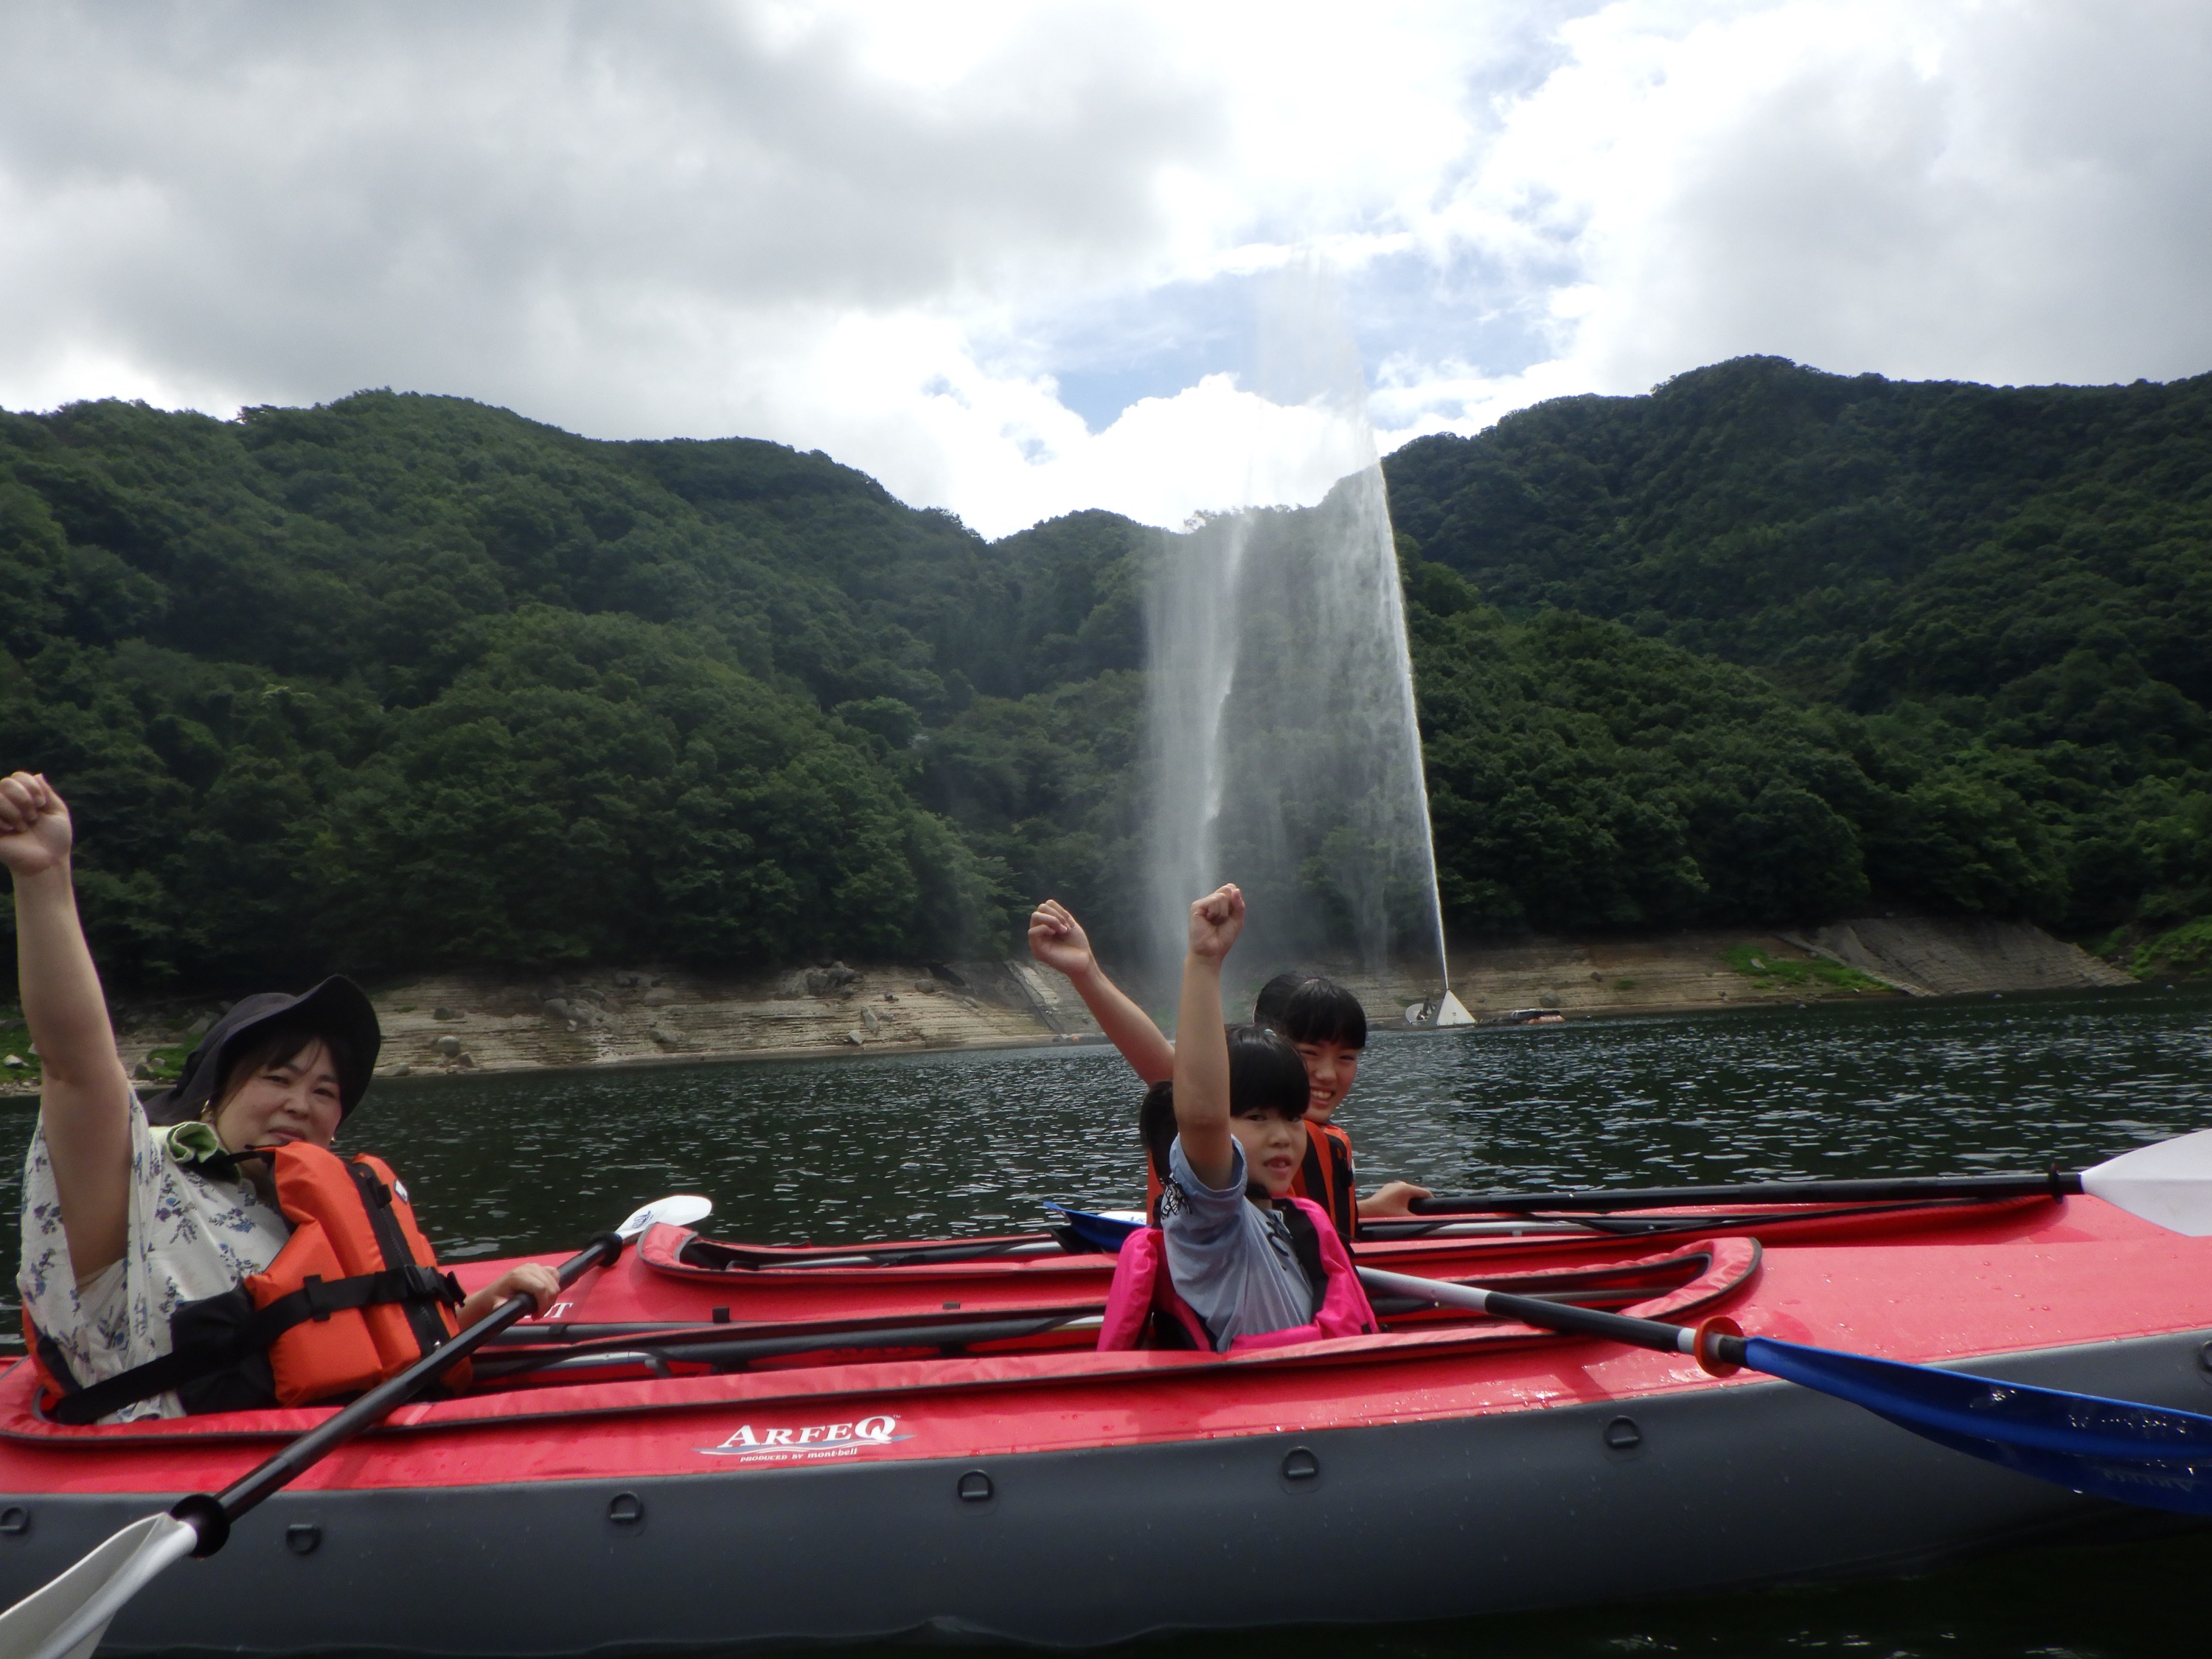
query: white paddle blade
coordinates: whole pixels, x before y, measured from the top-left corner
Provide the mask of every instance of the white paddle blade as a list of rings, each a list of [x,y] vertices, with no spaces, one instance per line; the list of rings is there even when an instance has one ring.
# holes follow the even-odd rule
[[[713,1212],[711,1200],[697,1194],[676,1194],[661,1199],[636,1211],[617,1229],[619,1236],[626,1240],[637,1238],[655,1224],[690,1227]]]
[[[2081,1172],[2082,1191],[2167,1230],[2188,1237],[2212,1236],[2212,1130],[2204,1130],[2136,1149]]]
[[[143,1585],[198,1545],[198,1533],[189,1523],[158,1512],[118,1531],[59,1577],[0,1614],[0,1659],[89,1659],[114,1615]]]

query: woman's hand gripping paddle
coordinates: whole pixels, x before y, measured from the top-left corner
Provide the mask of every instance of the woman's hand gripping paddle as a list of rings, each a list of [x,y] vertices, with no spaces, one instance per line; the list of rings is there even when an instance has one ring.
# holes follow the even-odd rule
[[[1692,1357],[1715,1376],[1748,1368],[1844,1399],[1937,1443],[2073,1490],[2131,1504],[2197,1515],[2212,1515],[2212,1417],[1745,1335],[1724,1316],[1683,1326],[1361,1267],[1358,1276],[1369,1290],[1502,1316],[1534,1327]]]
[[[1723,1186],[1498,1193],[1414,1200],[1411,1211],[1419,1217],[1538,1212],[1604,1212],[1718,1205],[1891,1202],[1965,1198],[1993,1200],[2025,1197],[2089,1194],[2173,1232],[2193,1237],[2212,1235],[2212,1129],[2148,1145],[2079,1172],[2054,1170],[2041,1175],[1877,1178],[1765,1182]]]
[[[532,1298],[519,1294],[403,1372],[372,1389],[217,1494],[195,1494],[121,1529],[59,1577],[0,1614],[0,1659],[88,1659],[116,1613],[143,1586],[185,1554],[205,1556],[222,1547],[234,1521],[339,1446],[385,1418],[489,1340],[532,1312]],[[690,1225],[704,1218],[713,1206],[703,1196],[674,1195],[642,1208],[559,1267],[557,1279],[564,1289],[593,1267],[613,1264],[623,1247],[655,1224]]]

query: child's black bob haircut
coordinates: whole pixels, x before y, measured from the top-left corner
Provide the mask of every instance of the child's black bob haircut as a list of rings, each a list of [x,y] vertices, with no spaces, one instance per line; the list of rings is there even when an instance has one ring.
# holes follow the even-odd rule
[[[1310,1094],[1304,1063],[1279,1033],[1264,1025],[1250,1024],[1226,1027],[1230,1077],[1230,1105],[1232,1116],[1274,1114],[1296,1121],[1303,1119]],[[1172,1082],[1162,1081],[1150,1086],[1140,1109],[1139,1131],[1155,1171],[1163,1181],[1167,1180],[1169,1152],[1177,1132],[1174,1113]]]
[[[1254,1021],[1279,1031],[1291,1042],[1330,1043],[1363,1050],[1368,1037],[1368,1019],[1358,999],[1344,987],[1322,975],[1293,971],[1278,975],[1261,988],[1255,1001]]]

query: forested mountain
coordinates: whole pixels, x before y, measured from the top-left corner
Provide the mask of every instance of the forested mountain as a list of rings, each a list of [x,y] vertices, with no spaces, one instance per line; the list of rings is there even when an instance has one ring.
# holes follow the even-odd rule
[[[1475,440],[1436,437],[1410,444],[1387,463],[1395,524],[1417,553],[1473,582],[1510,617],[1602,617],[1638,636],[1747,666],[1808,712],[1904,803],[1854,810],[1855,779],[1811,791],[1850,821],[1876,889],[1917,902],[2021,912],[2078,934],[2126,924],[2160,930],[2212,909],[2212,375],[2159,386],[2008,388],[1827,376],[1772,359],[1743,359],[1677,377],[1646,398],[1559,399],[1512,416]]]
[[[1112,562],[1082,556],[1080,530],[1053,544],[987,546],[946,514],[908,510],[853,470],[762,442],[594,444],[463,400],[366,393],[316,410],[256,409],[233,423],[106,402],[0,423],[0,753],[50,773],[82,820],[82,890],[107,962],[149,978],[473,962],[520,965],[615,957],[758,963],[828,952],[929,954],[999,944],[1014,898],[1000,870],[918,799],[917,731],[957,719],[982,690],[1009,696],[1135,657],[1136,641],[1083,629]]]
[[[853,953],[928,957],[1004,947],[1035,896],[1054,890],[1120,934],[1137,820],[1144,571],[1173,541],[1104,513],[1076,514],[991,544],[826,459],[749,441],[594,443],[463,400],[368,392],[316,410],[256,409],[229,422],[107,402],[0,419],[0,763],[46,769],[77,810],[87,915],[118,975],[149,981],[653,958],[734,966]],[[1750,359],[1679,377],[1648,398],[1561,399],[1469,440],[1425,439],[1385,464],[1401,543],[1447,905],[1463,931],[1808,919],[1873,902],[2027,914],[2071,931],[2164,928],[2211,910],[2212,383],[2018,391],[1849,380]]]

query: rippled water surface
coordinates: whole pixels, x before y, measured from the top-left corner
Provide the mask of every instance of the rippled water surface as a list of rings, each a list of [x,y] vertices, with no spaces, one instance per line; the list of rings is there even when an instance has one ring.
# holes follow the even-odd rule
[[[1357,1139],[1364,1182],[1403,1176],[1447,1191],[1497,1186],[2031,1170],[2082,1163],[2212,1122],[2212,994],[2142,993],[1754,1012],[1377,1039],[1341,1118]],[[380,1084],[345,1144],[384,1153],[403,1170],[441,1251],[454,1256],[570,1249],[652,1196],[692,1189],[713,1197],[720,1235],[782,1241],[1000,1231],[1041,1222],[1042,1200],[1132,1201],[1141,1184],[1133,1125],[1139,1091],[1110,1052],[1042,1050]],[[2012,1556],[1923,1578],[1457,1624],[1159,1643],[1181,1652],[1355,1654],[1373,1659],[1640,1655],[2177,1655],[2201,1645],[2212,1534]],[[0,1193],[10,1208],[32,1113],[21,1103],[0,1109]]]

